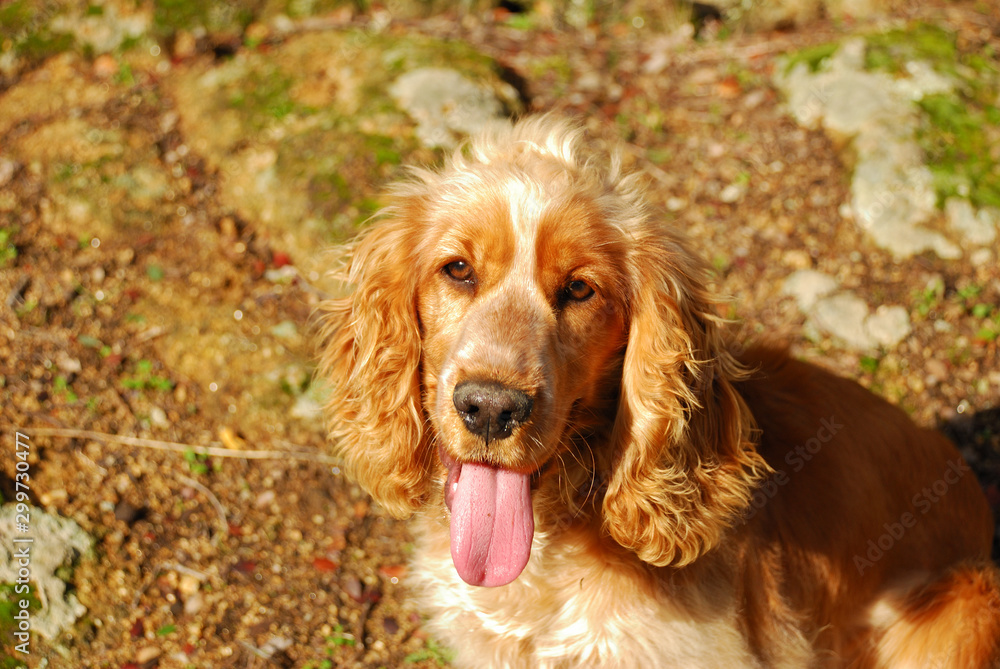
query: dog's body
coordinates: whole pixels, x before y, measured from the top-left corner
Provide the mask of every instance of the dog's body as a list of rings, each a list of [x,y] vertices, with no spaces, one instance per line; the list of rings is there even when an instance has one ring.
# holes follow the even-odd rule
[[[952,445],[934,431],[919,430],[903,413],[853,383],[787,357],[781,350],[762,348],[748,351],[742,361],[758,373],[738,386],[763,431],[758,450],[778,473],[752,502],[752,517],[736,524],[721,546],[683,569],[645,566],[598,531],[590,515],[569,520],[556,517],[535,523],[559,528],[536,534],[531,561],[518,579],[504,588],[488,589],[465,585],[456,572],[449,553],[447,518],[431,511],[418,517],[420,551],[413,570],[434,634],[456,650],[460,666],[535,667],[672,667],[713,669],[735,667],[988,667],[995,657],[1000,611],[994,572],[972,565],[952,567],[987,555],[993,530],[988,510],[975,478]],[[936,616],[944,627],[922,635],[917,626],[924,601],[906,603],[907,596],[936,584],[956,599],[941,598]],[[885,495],[901,486],[914,494]]]
[[[703,268],[678,236],[648,214],[636,179],[621,175],[614,157],[603,163],[581,160],[579,133],[544,116],[483,136],[439,173],[422,172],[395,192],[394,203],[355,248],[351,268],[354,296],[328,303],[325,373],[336,383],[330,409],[340,451],[356,477],[389,511],[402,517],[416,512],[417,550],[411,578],[430,617],[430,630],[456,651],[459,667],[815,667],[983,669],[1000,665],[1000,577],[988,559],[993,524],[982,491],[954,447],[937,433],[916,428],[902,412],[855,385],[763,345],[733,356],[704,284]]]

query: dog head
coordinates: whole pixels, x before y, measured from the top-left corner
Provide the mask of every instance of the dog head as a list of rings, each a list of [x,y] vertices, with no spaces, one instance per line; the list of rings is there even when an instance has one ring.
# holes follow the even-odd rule
[[[351,296],[325,303],[322,372],[335,387],[329,405],[333,440],[352,474],[390,513],[403,517],[425,504],[442,503],[449,508],[453,559],[462,579],[477,585],[502,585],[516,578],[529,558],[540,490],[547,481],[599,480],[606,485],[598,521],[614,540],[653,565],[684,565],[716,545],[731,522],[746,508],[755,480],[767,469],[750,442],[751,418],[731,383],[741,372],[723,344],[715,303],[705,289],[706,269],[680,238],[649,213],[638,177],[624,174],[618,154],[585,156],[581,130],[544,115],[487,131],[450,158],[441,170],[419,170],[390,192],[391,203],[351,247],[348,279],[356,288]]]

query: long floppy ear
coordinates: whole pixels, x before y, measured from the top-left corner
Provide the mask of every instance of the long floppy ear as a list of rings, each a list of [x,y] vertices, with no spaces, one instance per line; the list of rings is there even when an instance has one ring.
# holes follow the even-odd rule
[[[719,543],[726,530],[748,506],[755,483],[769,468],[753,446],[753,417],[731,383],[742,375],[740,366],[725,349],[714,302],[705,288],[707,272],[703,263],[668,232],[660,231],[637,240],[632,265],[633,293],[618,412],[614,428],[612,469],[603,506],[605,528],[617,542],[635,552],[645,562],[659,566],[688,564]]]
[[[403,213],[396,211],[394,216],[375,223],[353,244],[347,280],[356,287],[351,296],[327,301],[320,306],[323,347],[319,371],[334,387],[327,406],[331,436],[337,453],[343,457],[348,473],[396,518],[410,516],[424,496],[430,455],[424,425],[419,376],[421,345],[415,301],[416,281],[410,255],[416,244],[416,230]]]

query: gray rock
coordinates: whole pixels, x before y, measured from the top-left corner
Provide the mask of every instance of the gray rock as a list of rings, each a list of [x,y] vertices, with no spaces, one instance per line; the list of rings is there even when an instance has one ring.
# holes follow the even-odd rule
[[[874,347],[874,342],[865,325],[869,315],[869,308],[864,300],[850,293],[842,292],[831,296],[825,297],[818,301],[812,311],[812,320],[819,329],[845,342],[849,347],[860,350],[867,350]]]
[[[936,197],[931,172],[924,163],[924,155],[915,140],[918,118],[914,102],[930,94],[950,93],[954,88],[952,80],[934,71],[930,65],[919,61],[905,63],[906,76],[891,76],[883,72],[864,71],[866,43],[861,37],[848,40],[814,73],[803,62],[775,79],[786,94],[790,110],[801,125],[814,128],[821,127],[837,140],[849,144],[856,161],[852,179],[850,211],[855,221],[867,231],[876,244],[901,259],[930,250],[946,259],[961,257],[961,248],[947,237],[924,226],[937,216]]]
[[[451,148],[456,147],[461,136],[477,132],[501,116],[503,106],[491,91],[472,82],[456,71],[444,68],[424,67],[409,72],[399,77],[389,88],[390,95],[417,123],[416,135],[423,145],[433,148],[438,147]]]
[[[909,336],[912,330],[907,310],[901,306],[893,306],[881,305],[876,310],[866,321],[866,328],[872,340],[879,345],[889,348],[894,346]]]
[[[330,390],[325,384],[316,382],[310,385],[305,392],[297,398],[290,411],[292,417],[321,424],[323,423],[323,408],[329,399]]]
[[[0,583],[17,583],[20,564],[15,552],[26,546],[30,552],[27,559],[30,574],[28,581],[36,586],[36,595],[41,602],[43,609],[32,614],[30,619],[31,629],[49,639],[54,639],[86,613],[86,609],[73,594],[66,594],[66,584],[55,574],[58,568],[71,565],[92,547],[94,540],[72,520],[49,514],[39,508],[28,506],[28,532],[17,531],[18,522],[16,504],[7,504],[0,508],[0,535],[6,539],[0,543]],[[8,539],[31,538],[31,543],[14,543]]]
[[[997,221],[996,210],[986,208],[976,211],[969,200],[957,197],[949,197],[945,204],[945,212],[951,227],[972,245],[985,246],[993,243],[997,236]]]
[[[888,140],[883,142],[880,152],[860,152],[851,184],[851,206],[856,222],[869,233],[878,246],[887,250],[897,257],[907,257],[931,250],[947,260],[961,257],[961,249],[938,232],[925,228],[922,224],[932,219],[937,213],[932,173],[922,162],[919,150],[912,141],[898,142]]]
[[[795,298],[799,308],[804,313],[808,313],[820,298],[837,290],[838,284],[834,278],[819,271],[808,269],[803,269],[795,272],[785,279],[782,290],[783,294],[791,296]]]
[[[927,62],[914,60],[906,62],[904,68],[908,76],[899,78],[894,80],[896,94],[914,101],[918,101],[927,95],[951,93],[955,87],[954,83],[949,77],[939,74]]]
[[[988,248],[980,248],[970,254],[970,263],[975,267],[982,267],[987,265],[994,261],[994,254],[992,250]]]
[[[813,336],[824,334],[831,335],[854,350],[869,351],[879,347],[892,348],[908,336],[911,330],[908,314],[904,307],[881,305],[872,314],[865,300],[849,292],[841,290],[833,277],[814,270],[806,269],[792,273],[784,282],[782,292],[795,298],[800,310],[808,317],[804,329]]]

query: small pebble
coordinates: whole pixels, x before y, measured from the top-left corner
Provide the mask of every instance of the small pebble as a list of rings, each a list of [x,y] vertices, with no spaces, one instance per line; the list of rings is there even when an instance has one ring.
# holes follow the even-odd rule
[[[807,269],[811,266],[812,262],[811,257],[807,251],[799,249],[793,249],[785,252],[782,258],[783,264],[795,270]]]
[[[992,250],[988,248],[981,248],[972,252],[970,256],[970,262],[973,266],[980,267],[987,266],[993,261],[994,255]]]
[[[12,160],[5,158],[0,158],[0,187],[7,185],[12,179],[17,169],[18,164]]]
[[[201,611],[204,606],[204,597],[199,593],[195,593],[184,600],[183,611],[186,615],[194,615]]]
[[[107,79],[115,75],[119,70],[119,66],[115,58],[109,54],[102,54],[95,59],[93,65],[93,71],[95,76],[102,79]]]
[[[266,490],[258,495],[254,503],[254,506],[259,509],[269,506],[276,500],[276,494],[274,490]]]
[[[171,424],[167,417],[166,413],[162,408],[153,406],[150,411],[150,419],[153,425],[157,427],[164,428],[170,427]]]
[[[151,646],[147,646],[140,649],[137,652],[135,657],[138,664],[142,665],[152,661],[160,656],[162,651],[158,648]]]
[[[342,587],[345,593],[355,601],[360,603],[364,600],[364,596],[362,583],[358,578],[351,576],[344,578],[342,583]]]
[[[730,184],[721,191],[719,198],[723,203],[731,204],[736,202],[742,198],[745,192],[745,187],[735,184]]]
[[[195,576],[191,574],[182,574],[179,580],[178,587],[178,591],[183,598],[188,598],[197,593],[200,588],[200,580]]]
[[[68,498],[68,494],[66,490],[62,488],[44,492],[39,495],[39,500],[43,506],[47,507],[65,502]]]
[[[948,369],[945,363],[937,359],[930,359],[925,361],[924,366],[927,372],[940,380],[948,377]]]
[[[121,500],[115,508],[115,518],[131,525],[145,515],[146,509],[143,507],[137,507],[125,500]]]

